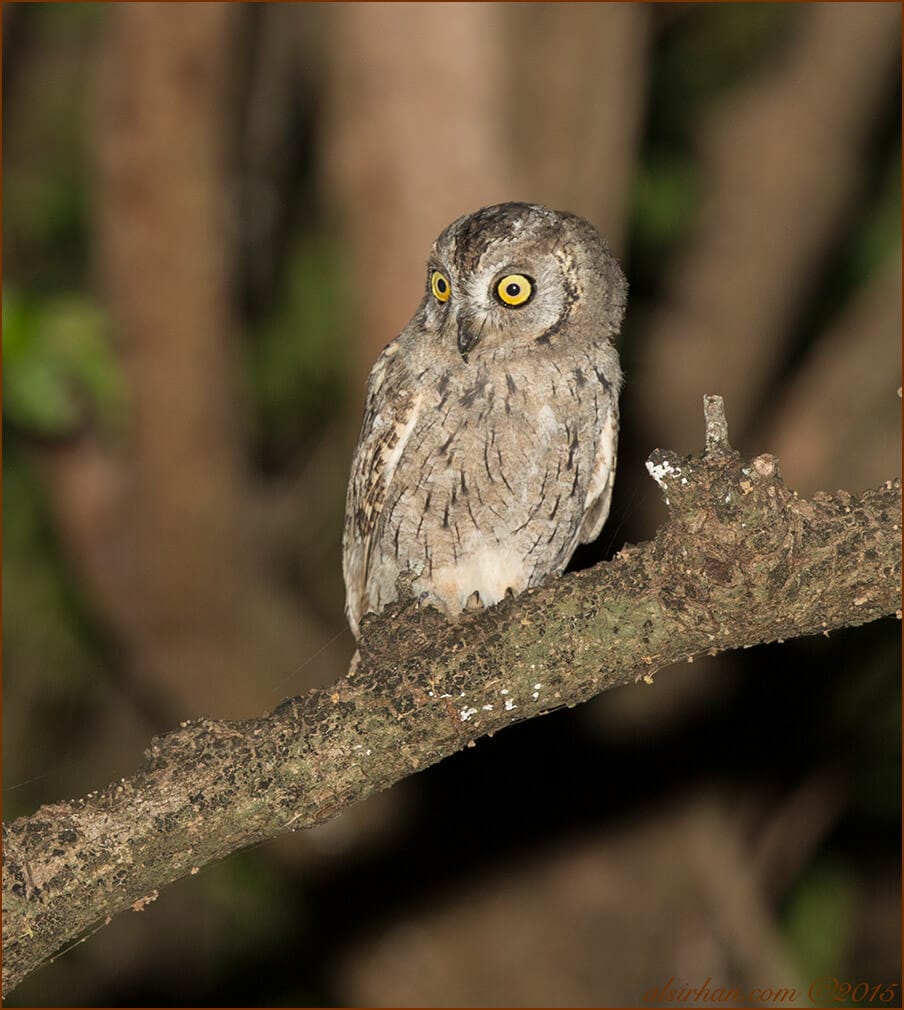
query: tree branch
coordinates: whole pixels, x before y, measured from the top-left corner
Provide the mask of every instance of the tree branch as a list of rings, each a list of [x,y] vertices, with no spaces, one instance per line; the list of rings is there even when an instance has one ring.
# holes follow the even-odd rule
[[[646,466],[666,496],[671,516],[650,543],[626,547],[613,561],[568,576],[453,624],[410,601],[366,619],[357,667],[331,687],[285,701],[270,715],[240,722],[197,720],[151,742],[145,764],[135,775],[75,801],[50,805],[5,827],[3,900],[4,978],[7,992],[57,950],[122,910],[153,900],[159,888],[218,858],[263,839],[330,819],[350,805],[506,726],[587,699],[610,688],[652,678],[657,669],[686,658],[860,624],[900,611],[901,491],[899,479],[856,497],[844,491],[803,501],[782,482],[775,456],[764,454],[745,464],[729,446],[719,397],[706,400],[707,453],[690,459],[656,449]]]

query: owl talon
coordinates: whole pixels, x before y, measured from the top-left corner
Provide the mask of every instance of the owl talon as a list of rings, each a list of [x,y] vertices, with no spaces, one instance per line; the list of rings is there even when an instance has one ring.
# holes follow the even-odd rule
[[[479,591],[475,590],[468,598],[465,604],[465,610],[472,611],[484,609],[483,603],[481,599]]]
[[[512,587],[508,587],[505,591],[504,595],[504,599],[509,600],[515,598],[515,593]]]

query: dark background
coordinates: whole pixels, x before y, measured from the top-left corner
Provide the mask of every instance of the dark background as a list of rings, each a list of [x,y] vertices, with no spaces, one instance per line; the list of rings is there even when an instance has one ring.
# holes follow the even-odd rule
[[[528,199],[587,215],[609,239],[633,285],[621,347],[627,376],[617,486],[610,521],[580,565],[652,536],[665,511],[643,464],[654,447],[700,451],[703,392],[724,394],[732,442],[746,455],[774,451],[791,488],[859,491],[900,473],[900,4],[16,4],[3,5],[4,818],[12,818],[132,773],[151,737],[193,716],[248,717],[344,672],[353,647],[345,626],[339,555],[345,485],[370,363],[417,307],[429,243],[452,218],[498,200]],[[820,975],[873,985],[900,981],[900,627],[890,621],[696,662],[489,739],[315,830],[243,852],[167,889],[141,913],[127,913],[21,985],[8,1006],[262,1005],[636,1005],[665,984],[803,988]]]

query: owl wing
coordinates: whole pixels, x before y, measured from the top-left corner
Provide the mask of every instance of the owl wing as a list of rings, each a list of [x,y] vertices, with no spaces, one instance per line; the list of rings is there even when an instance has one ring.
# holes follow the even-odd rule
[[[578,543],[590,543],[597,538],[605,522],[609,512],[616,467],[617,440],[618,434],[618,411],[617,402],[610,395],[606,406],[602,428],[595,458],[591,472],[585,499],[584,515],[579,534]]]
[[[399,461],[419,417],[423,398],[407,368],[397,355],[399,344],[397,340],[389,344],[377,360],[370,374],[362,426],[353,461],[347,497],[343,545],[343,571],[346,588],[346,613],[352,630],[357,637],[359,619],[370,609],[367,589],[371,554],[380,517]]]

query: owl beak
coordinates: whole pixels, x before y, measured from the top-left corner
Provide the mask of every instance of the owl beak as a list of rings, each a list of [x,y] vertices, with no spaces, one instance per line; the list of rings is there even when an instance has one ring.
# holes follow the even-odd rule
[[[467,355],[479,341],[481,333],[481,329],[476,329],[473,322],[467,319],[459,319],[458,324],[458,337],[457,342],[459,351],[466,362],[467,360]]]

